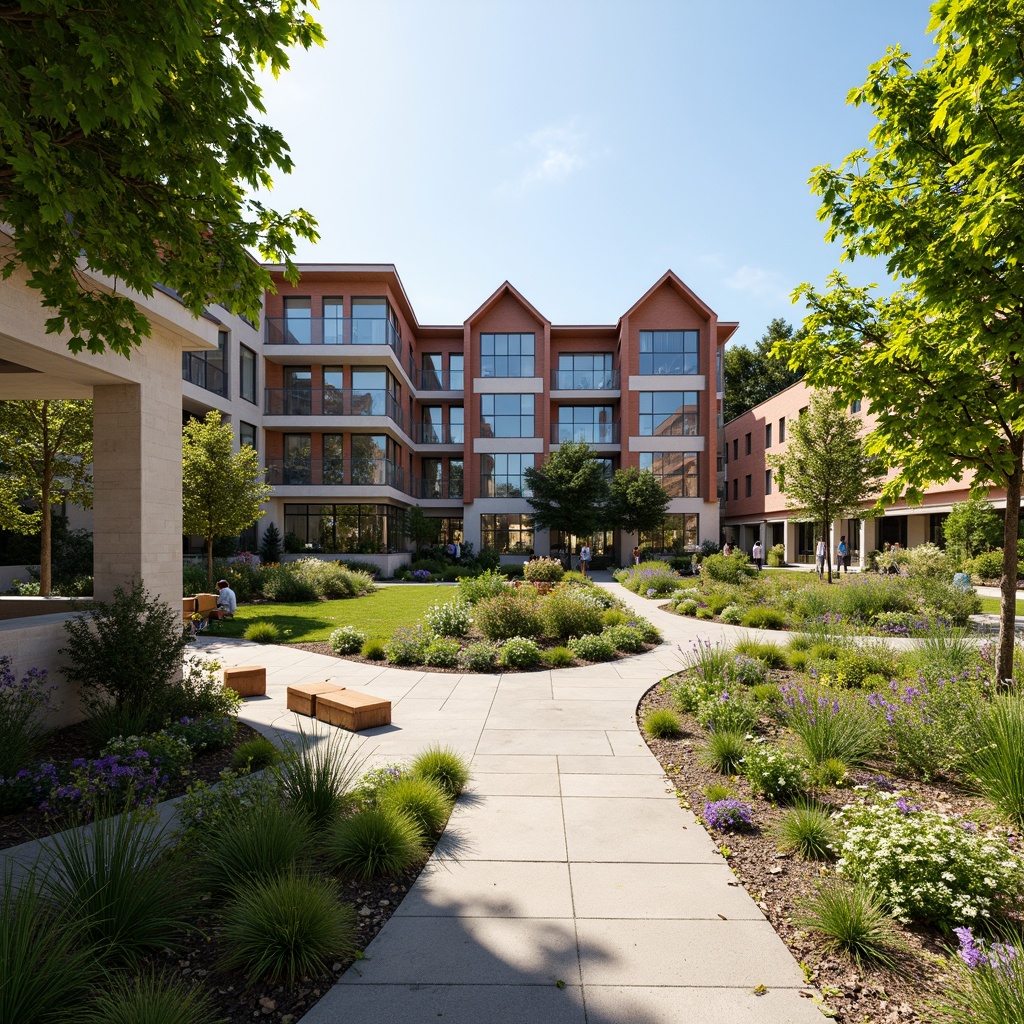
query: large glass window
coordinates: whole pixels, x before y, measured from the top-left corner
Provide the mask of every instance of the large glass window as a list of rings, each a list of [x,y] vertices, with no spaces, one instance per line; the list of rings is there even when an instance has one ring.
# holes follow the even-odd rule
[[[699,374],[699,332],[691,330],[681,331],[659,331],[640,331],[640,348],[639,367],[641,375],[660,374]]]
[[[591,546],[592,554],[596,556],[614,556],[614,530],[599,531],[584,538],[558,530],[550,530],[550,549],[553,553],[568,550],[577,554],[584,540]]]
[[[397,324],[386,297],[353,297],[351,301],[352,331],[352,344],[372,344],[383,345],[389,343],[389,325],[397,334]]]
[[[640,547],[655,554],[680,554],[687,550],[695,549],[698,545],[699,527],[699,515],[694,513],[670,513],[666,515],[664,523],[658,530],[641,532],[639,536]]]
[[[427,353],[422,355],[422,372],[421,385],[422,389],[437,390],[442,389],[442,356],[438,353]]]
[[[450,440],[452,444],[460,444],[464,443],[464,406],[449,406],[449,420]]]
[[[323,302],[323,344],[341,344],[344,340],[344,306],[342,297],[324,297]]]
[[[558,410],[558,442],[574,441],[592,444],[610,444],[615,442],[612,406],[561,406]]]
[[[451,459],[449,462],[449,497],[454,498],[461,498],[463,494],[464,464],[463,459]]]
[[[309,415],[311,411],[312,389],[312,371],[310,366],[287,366],[282,369],[285,392],[284,415]]]
[[[389,505],[361,504],[289,504],[285,505],[285,532],[295,533],[309,548],[330,553],[377,553],[398,550],[402,547],[402,510]]]
[[[495,550],[502,554],[531,554],[533,549],[533,531],[529,523],[529,515],[514,512],[511,514],[481,514],[481,545]]]
[[[353,415],[388,415],[388,395],[394,396],[395,390],[394,378],[385,367],[363,367],[352,371],[352,402],[351,411]]]
[[[286,297],[283,301],[284,318],[285,322],[285,343],[290,344],[311,344],[311,301],[309,297]]]
[[[326,485],[339,485],[344,483],[344,434],[324,434],[322,438],[323,444],[323,467],[322,482]]]
[[[255,450],[258,450],[257,441],[257,427],[244,421],[239,421],[239,440],[240,446],[247,445]]]
[[[698,419],[698,392],[639,392],[639,432],[641,436],[658,436],[697,435],[699,430]]]
[[[284,452],[283,483],[287,485],[307,485],[311,483],[311,436],[307,433],[302,434],[283,434]]]
[[[444,497],[442,470],[443,460],[439,458],[422,458],[422,479],[423,483],[422,498],[440,498]]]
[[[698,453],[692,452],[641,452],[639,456],[639,467],[641,471],[650,470],[670,497],[697,497],[699,492]]]
[[[528,497],[531,493],[525,482],[524,471],[534,466],[534,455],[518,453],[481,454],[481,478],[480,493],[481,497]]]
[[[322,411],[324,415],[344,415],[344,369],[340,366],[324,366],[323,371],[323,402]]]
[[[351,468],[351,483],[358,485],[381,485],[394,483],[394,441],[385,435],[354,434],[351,438],[352,451]]]
[[[256,404],[256,353],[244,345],[239,345],[240,359],[240,373],[239,377],[240,397],[252,403]]]
[[[449,372],[450,376],[449,385],[450,390],[464,390],[464,356],[461,354],[451,354],[449,358]]]
[[[533,333],[521,333],[517,334],[481,334],[481,377],[534,377],[534,351],[535,337]]]
[[[421,442],[425,444],[437,444],[444,443],[444,436],[441,406],[421,406]]]
[[[534,437],[534,394],[519,395],[483,394],[481,398],[481,437]]]
[[[613,355],[609,353],[560,353],[556,378],[556,390],[566,390],[609,389],[614,386],[614,377],[612,367]]]
[[[227,357],[229,332],[225,330],[218,330],[218,346],[216,350],[188,351],[182,353],[182,379],[223,397],[228,397]]]

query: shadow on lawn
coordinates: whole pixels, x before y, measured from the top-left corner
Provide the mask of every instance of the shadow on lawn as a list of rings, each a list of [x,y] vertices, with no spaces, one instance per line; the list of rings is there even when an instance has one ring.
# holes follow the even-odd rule
[[[300,615],[276,611],[273,605],[261,605],[243,618],[237,617],[233,619],[210,623],[205,635],[212,637],[242,638],[247,628],[257,622],[273,623],[281,633],[278,642],[284,644],[310,641],[318,638],[314,634],[337,625],[332,620],[306,614]]]

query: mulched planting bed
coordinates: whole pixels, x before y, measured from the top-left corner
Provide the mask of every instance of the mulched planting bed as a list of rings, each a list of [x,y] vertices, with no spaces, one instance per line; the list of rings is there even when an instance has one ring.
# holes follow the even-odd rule
[[[229,745],[217,751],[199,754],[190,762],[186,776],[166,793],[165,800],[182,795],[190,784],[197,781],[212,783],[218,781],[221,771],[229,767],[236,747],[260,735],[257,731],[242,723],[238,723],[234,739]],[[36,807],[27,807],[20,811],[0,816],[0,851],[34,839],[45,837],[64,827]],[[70,761],[76,758],[93,758],[98,756],[99,748],[90,742],[84,723],[56,730],[44,739],[38,755],[38,760]]]
[[[929,1020],[926,1004],[941,994],[950,977],[944,962],[956,939],[926,925],[896,926],[906,946],[898,973],[876,966],[857,966],[848,956],[827,950],[820,937],[792,925],[797,899],[810,894],[819,878],[831,872],[831,863],[804,861],[795,854],[780,853],[770,833],[785,811],[753,793],[743,776],[728,777],[701,765],[696,756],[707,735],[691,715],[681,714],[683,736],[673,739],[645,739],[677,790],[681,804],[701,818],[706,799],[702,791],[708,784],[728,782],[753,810],[753,826],[724,832],[708,830],[734,872],[801,965],[808,982],[824,993],[826,1014],[845,1024],[912,1024]],[[925,809],[958,814],[979,814],[993,818],[991,806],[947,781],[925,783],[898,775],[891,764],[880,762],[870,770],[852,774],[850,787],[884,772],[897,789],[914,793],[913,799]],[[670,694],[656,687],[643,696],[637,713],[640,720],[650,710],[670,709],[678,713]],[[855,797],[850,788],[819,790],[816,797],[837,809]],[[765,717],[758,725],[768,740],[778,741],[784,729]]]

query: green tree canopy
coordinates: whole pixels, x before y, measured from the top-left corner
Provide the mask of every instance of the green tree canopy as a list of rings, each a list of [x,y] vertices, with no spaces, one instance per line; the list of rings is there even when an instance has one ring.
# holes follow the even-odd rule
[[[615,472],[610,487],[610,500],[608,508],[608,518],[610,525],[632,533],[656,531],[664,522],[671,498],[650,470],[640,471],[634,466]]]
[[[861,423],[849,414],[845,402],[833,393],[821,390],[812,395],[806,412],[790,423],[788,444],[782,454],[769,458],[768,463],[775,468],[780,489],[785,490],[795,520],[817,524],[826,542],[826,562],[831,583],[831,546],[828,535],[830,524],[839,518],[863,518],[863,503],[877,492],[884,474],[884,466],[877,457],[867,454],[864,441],[860,435]]]
[[[66,501],[84,508],[92,507],[92,452],[93,422],[91,401],[26,400],[22,401],[0,401],[0,527],[26,535],[40,534],[40,594],[47,597],[52,591],[52,506]]]
[[[295,235],[316,240],[315,222],[303,209],[279,214],[246,194],[271,185],[271,169],[292,170],[288,147],[280,133],[253,118],[264,110],[256,75],[267,68],[275,75],[288,67],[288,48],[322,43],[322,31],[309,12],[317,0],[114,0],[93,6],[22,0],[0,5],[0,206],[15,238],[0,260],[4,277],[24,266],[45,304],[56,312],[47,322],[48,331],[70,330],[72,351],[109,349],[127,355],[149,332],[149,322],[123,288],[150,295],[156,282],[173,288],[192,312],[199,314],[212,300],[257,319],[270,276],[248,253],[255,248],[267,259],[291,261]],[[80,260],[116,281],[115,292],[100,291],[78,271]]]
[[[1024,440],[1024,275],[1020,241],[1024,234],[1024,116],[1024,0],[941,0],[931,7],[937,53],[916,70],[898,46],[871,68],[866,84],[850,93],[849,102],[870,107],[876,119],[870,134],[871,149],[854,151],[840,167],[819,167],[810,180],[822,203],[819,216],[828,223],[827,239],[840,242],[845,258],[884,257],[897,286],[893,295],[880,296],[833,273],[824,292],[803,284],[796,294],[808,301],[807,336],[776,346],[792,367],[805,369],[811,385],[833,387],[846,399],[865,396],[878,420],[867,444],[900,470],[883,490],[883,501],[905,494],[913,502],[930,483],[968,477],[976,494],[994,486],[1006,489],[1000,637],[996,668],[1000,680],[1012,678],[1017,567],[1016,558]]]
[[[789,341],[795,336],[794,327],[782,318],[774,318],[753,349],[742,346],[730,346],[726,348],[724,358],[725,393],[724,406],[724,418],[727,422],[800,380],[802,373],[789,367],[785,361],[770,354],[776,343]]]
[[[261,507],[273,489],[264,483],[257,453],[251,446],[243,445],[237,453],[233,453],[233,432],[230,424],[221,424],[221,412],[212,409],[203,420],[191,420],[183,429],[183,528],[185,534],[203,537],[206,543],[209,586],[213,586],[213,543],[215,537],[236,535],[254,523],[265,514]]]
[[[955,503],[942,527],[948,551],[959,561],[998,547],[1002,537],[1002,524],[998,514],[987,499],[975,496],[966,501]]]
[[[524,479],[533,494],[527,500],[533,511],[531,516],[534,527],[560,531],[580,537],[588,536],[604,526],[607,516],[607,505],[609,498],[609,484],[601,465],[586,442],[566,442],[552,452],[544,464],[524,470]]]

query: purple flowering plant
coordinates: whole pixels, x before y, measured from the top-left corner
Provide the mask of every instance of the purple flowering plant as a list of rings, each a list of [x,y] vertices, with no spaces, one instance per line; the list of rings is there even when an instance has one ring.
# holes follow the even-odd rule
[[[709,827],[719,831],[738,828],[747,827],[752,824],[752,810],[750,805],[735,798],[725,799],[706,803],[703,812],[704,818]]]
[[[974,936],[972,927],[959,927],[952,929],[959,942],[958,956],[972,971],[987,967],[1002,973],[1009,972],[1015,965],[1018,958],[1018,949],[1011,944],[999,942],[990,943]]]
[[[410,576],[413,581],[423,583],[429,582],[432,574],[429,570],[419,569],[411,572]]]
[[[13,669],[12,658],[5,654],[0,656],[0,784],[26,766],[36,743],[46,730],[48,716],[56,707],[53,697],[57,685],[48,683],[46,669],[30,668],[22,678],[18,679]]]

